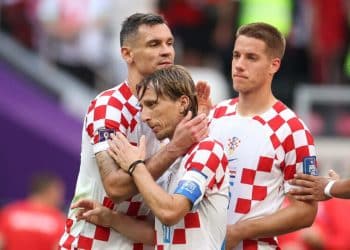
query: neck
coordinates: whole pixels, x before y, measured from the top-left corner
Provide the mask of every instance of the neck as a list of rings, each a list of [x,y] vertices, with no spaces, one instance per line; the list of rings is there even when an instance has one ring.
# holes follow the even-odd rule
[[[51,197],[39,195],[32,195],[27,199],[34,204],[36,204],[38,206],[45,206],[54,207],[55,205],[50,198]]]
[[[273,95],[271,91],[271,90],[267,91],[256,91],[249,93],[240,93],[239,95],[239,99],[237,109],[237,113],[243,116],[252,116],[259,115],[265,112],[274,105],[274,104],[277,100]]]
[[[129,71],[127,80],[129,87],[130,87],[133,94],[134,95],[136,96],[136,85],[145,77],[138,72],[136,72],[129,68],[128,71],[128,73]]]

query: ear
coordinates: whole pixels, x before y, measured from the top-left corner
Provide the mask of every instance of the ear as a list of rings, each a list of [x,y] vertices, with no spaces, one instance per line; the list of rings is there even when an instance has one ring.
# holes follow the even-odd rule
[[[274,74],[279,70],[281,63],[281,59],[276,57],[277,58],[273,58],[271,62],[270,68],[270,72],[269,73],[273,75]]]
[[[184,113],[188,110],[190,103],[189,97],[185,95],[183,95],[179,98],[178,102],[180,113],[181,114],[185,115],[187,113]]]
[[[123,58],[127,63],[127,64],[131,64],[133,60],[133,54],[130,47],[124,46],[126,47],[122,47],[121,50],[121,54]]]

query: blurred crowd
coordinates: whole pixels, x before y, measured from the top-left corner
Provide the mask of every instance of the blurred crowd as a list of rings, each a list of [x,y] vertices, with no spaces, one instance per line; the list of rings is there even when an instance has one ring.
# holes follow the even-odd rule
[[[176,38],[177,63],[187,66],[216,68],[231,84],[230,69],[234,32],[241,24],[257,21],[263,21],[273,24],[283,32],[287,39],[287,47],[284,63],[275,84],[276,94],[292,106],[292,90],[297,83],[304,82],[315,84],[342,84],[350,82],[350,52],[349,47],[350,1],[344,0],[195,0],[140,0],[132,1],[110,0],[4,0],[1,6],[1,29],[9,33],[26,47],[35,51],[51,62],[82,80],[90,87],[103,89],[123,80],[125,70],[119,54],[119,31],[122,19],[133,12],[158,12],[163,14],[168,22]]]

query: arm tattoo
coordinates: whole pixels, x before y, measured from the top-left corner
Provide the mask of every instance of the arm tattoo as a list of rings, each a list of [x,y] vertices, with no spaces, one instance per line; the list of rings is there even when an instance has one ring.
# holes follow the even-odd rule
[[[102,151],[104,152],[99,152],[96,156],[97,166],[98,164],[100,174],[103,181],[113,170],[114,170],[117,168],[116,164],[112,158],[110,157],[106,151]]]

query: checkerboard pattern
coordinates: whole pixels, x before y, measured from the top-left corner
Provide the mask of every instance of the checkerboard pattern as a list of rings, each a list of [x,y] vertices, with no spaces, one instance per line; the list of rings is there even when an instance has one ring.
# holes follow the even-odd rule
[[[99,142],[99,138],[98,129],[103,128],[107,128],[122,132],[124,135],[128,131],[133,132],[138,122],[135,117],[139,110],[137,106],[137,100],[126,83],[123,83],[114,88],[103,92],[99,95],[91,102],[85,119],[86,129],[89,135],[92,139],[92,143],[95,144]]]
[[[141,195],[134,196],[128,200],[115,205],[107,196],[100,178],[95,157],[95,153],[108,148],[106,140],[111,132],[118,131],[124,133],[132,144],[137,143],[141,134],[144,134],[151,130],[147,127],[140,132],[138,124],[140,120],[138,102],[128,85],[124,82],[109,90],[104,91],[94,99],[89,107],[85,120],[85,130],[83,131],[82,144],[81,163],[78,180],[76,186],[75,197],[81,197],[90,198],[102,203],[107,207],[122,212],[139,219],[145,219],[149,213],[149,209],[144,203]],[[127,238],[121,235],[117,232],[108,228],[93,225],[84,221],[76,221],[75,214],[75,210],[70,210],[66,225],[66,230],[60,241],[60,246],[64,249],[105,249],[136,250],[153,249],[147,247],[142,244],[132,242]],[[159,143],[154,137],[147,137],[150,148],[157,148]]]
[[[199,143],[189,152],[189,156],[185,163],[185,167],[187,170],[195,170],[202,173],[206,178],[207,176],[208,188],[213,190],[214,186],[219,190],[223,182],[228,162],[222,146],[219,142],[212,140],[207,138]]]
[[[87,224],[84,231],[75,236],[74,229],[72,231],[72,226],[76,223],[75,219],[68,218],[66,222],[66,227],[65,232],[62,238],[60,243],[61,247],[60,249],[108,249],[113,245],[113,239],[116,235],[112,235],[113,231],[112,229],[100,226],[96,226],[91,224]],[[145,220],[149,211],[143,204],[141,196],[138,195],[133,197],[127,201],[121,203],[116,206],[112,200],[107,197],[105,197],[102,204],[106,207],[120,211],[141,220]],[[145,250],[144,245],[140,243],[132,243],[132,249],[131,246],[125,247],[124,248],[120,245],[116,244],[119,250],[120,249]]]
[[[231,224],[241,219],[246,219],[263,216],[272,213],[278,209],[282,203],[284,194],[290,187],[286,181],[293,178],[295,172],[302,172],[303,159],[310,156],[315,156],[314,140],[310,132],[302,121],[296,116],[294,112],[287,107],[280,101],[276,102],[269,110],[262,114],[254,117],[240,117],[236,112],[238,99],[231,99],[218,104],[215,110],[212,111],[212,117],[210,125],[211,136],[223,143],[225,145],[230,145],[231,138],[237,138],[240,142],[235,150],[231,153],[230,157],[235,160],[233,163],[237,169],[234,184],[231,188],[232,198],[230,204],[229,220]],[[258,249],[252,246],[261,244],[255,240],[246,241],[245,245],[238,249]],[[266,241],[269,245],[277,247],[277,243],[272,239],[272,241]]]
[[[205,249],[214,245],[220,245],[221,247],[222,242],[219,243],[212,239],[220,239],[224,240],[226,229],[226,216],[228,196],[228,170],[227,168],[228,162],[222,146],[220,143],[210,138],[207,138],[193,146],[185,156],[184,156],[175,178],[171,182],[175,184],[180,182],[181,180],[192,181],[198,184],[203,196],[197,198],[193,205],[194,209],[185,215],[176,225],[169,226],[166,231],[160,221],[156,218],[156,231],[157,235],[156,242],[157,242],[156,249],[172,249],[176,250],[189,249]],[[221,228],[222,233],[220,236],[220,229],[217,228]],[[173,190],[167,190],[169,193]]]

